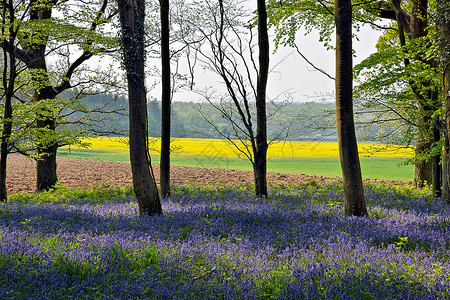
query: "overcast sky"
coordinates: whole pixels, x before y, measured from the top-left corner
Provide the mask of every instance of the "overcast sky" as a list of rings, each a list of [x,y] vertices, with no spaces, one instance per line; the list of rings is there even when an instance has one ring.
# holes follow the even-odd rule
[[[323,74],[315,70],[292,48],[280,48],[277,52],[271,55],[271,65],[273,66],[282,61],[270,75],[268,82],[267,96],[269,100],[272,100],[285,91],[291,92],[294,101],[318,101],[324,98],[329,98],[333,97],[334,87],[334,81]],[[335,54],[333,50],[327,51],[323,44],[319,42],[319,37],[317,33],[313,32],[306,36],[299,33],[296,42],[301,52],[317,67],[321,68],[334,77],[335,71]],[[359,41],[355,40],[353,42],[354,49],[356,53],[354,64],[358,63],[376,51],[375,47],[379,34],[368,26],[366,26],[358,33]],[[214,81],[212,75],[199,71],[196,75],[196,81],[200,82],[205,86],[215,86],[223,83]],[[202,101],[201,97],[194,93],[185,91],[174,94],[174,101]],[[153,97],[160,99],[160,88],[158,87],[148,93]],[[271,48],[272,52],[274,48],[273,42]]]

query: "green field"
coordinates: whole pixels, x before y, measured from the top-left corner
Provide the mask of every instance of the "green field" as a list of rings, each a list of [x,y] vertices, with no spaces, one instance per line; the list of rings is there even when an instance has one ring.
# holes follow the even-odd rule
[[[339,159],[335,157],[319,158],[311,158],[277,158],[268,160],[268,171],[272,172],[304,174],[335,177],[341,175]],[[405,161],[405,158],[365,157],[361,157],[361,163],[363,178],[373,179],[411,181],[413,177],[414,169],[412,165],[407,165],[397,166],[401,163]],[[171,164],[175,166],[182,166],[247,170],[251,170],[251,166],[248,160],[244,159],[224,157],[192,156],[186,156],[179,155],[171,157]],[[103,150],[83,149],[71,149],[63,148],[58,151],[58,155],[62,157],[81,159],[99,160],[129,162],[129,155],[123,152],[115,152]],[[152,164],[159,164],[159,154],[152,154]]]

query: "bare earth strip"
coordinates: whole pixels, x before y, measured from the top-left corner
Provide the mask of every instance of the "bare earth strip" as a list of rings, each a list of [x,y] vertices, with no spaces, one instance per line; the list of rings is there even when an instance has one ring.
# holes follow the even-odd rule
[[[58,171],[58,179],[61,184],[70,188],[78,187],[81,188],[87,188],[104,184],[115,185],[122,187],[131,186],[132,184],[130,164],[121,162],[99,161],[74,159],[57,157]],[[210,185],[224,184],[233,185],[253,182],[253,173],[248,171],[200,168],[193,167],[171,166],[171,183],[175,185],[191,184]],[[7,167],[7,185],[9,193],[19,192],[24,193],[31,193],[35,191],[36,166],[35,162],[20,155],[13,154],[8,156]],[[282,184],[295,184],[314,180],[318,183],[324,183],[337,180],[338,178],[298,174],[268,173],[268,181],[273,183]],[[152,166],[158,183],[159,183],[159,165]],[[401,182],[391,181],[386,183],[399,184],[404,184]]]

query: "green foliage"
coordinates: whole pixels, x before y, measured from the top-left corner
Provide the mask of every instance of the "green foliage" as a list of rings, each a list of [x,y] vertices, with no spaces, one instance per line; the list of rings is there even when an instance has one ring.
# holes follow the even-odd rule
[[[277,48],[280,45],[293,46],[295,42],[295,36],[301,29],[306,35],[314,31],[319,31],[319,42],[323,43],[327,49],[335,49],[332,43],[334,32],[334,1],[292,0],[285,1],[271,0],[267,7],[270,25],[275,28],[276,36],[275,43]],[[353,8],[353,26],[355,32],[359,31],[361,24],[368,23],[375,24],[379,19],[377,15],[373,13],[375,11],[378,4],[371,1],[352,0]],[[353,36],[357,38],[357,32]],[[371,26],[375,29],[377,27]]]
[[[62,145],[76,145],[80,147],[86,147],[90,145],[80,139],[92,135],[81,127],[73,127],[63,126],[75,121],[67,117],[75,110],[87,110],[87,108],[81,104],[79,100],[60,98],[56,99],[49,99],[36,102],[28,102],[20,103],[16,101],[13,104],[13,130],[10,139],[11,150],[15,152],[27,153],[32,157],[39,158],[33,150],[37,149],[37,145],[51,145],[55,143]],[[46,118],[53,118],[59,125],[55,131],[49,127],[37,128],[35,123]],[[3,109],[4,103],[0,103],[0,109]],[[3,122],[0,122],[0,131],[3,127]],[[82,123],[82,120],[76,120]]]
[[[78,95],[65,96],[61,92],[76,86],[78,94],[82,94],[94,86],[98,88],[110,84],[117,85],[114,81],[117,76],[105,68],[96,70],[85,64],[77,65],[78,61],[82,62],[94,55],[105,55],[105,50],[116,49],[120,41],[110,26],[116,14],[114,3],[106,1],[103,9],[103,1],[84,2],[77,1],[15,1],[14,11],[7,11],[9,7],[3,7],[6,15],[10,14],[15,16],[15,27],[18,31],[18,41],[15,45],[19,76],[16,81],[15,101],[13,105],[13,133],[10,140],[9,150],[24,153],[35,158],[41,159],[34,153],[38,146],[42,148],[53,145],[75,145],[84,147],[88,145],[79,139],[91,135],[86,129],[93,112],[76,99]],[[50,121],[47,126],[41,126],[39,121]],[[4,104],[0,103],[1,110]],[[6,28],[11,24],[5,24]],[[41,99],[46,97],[51,99]]]
[[[126,199],[135,195],[131,187],[125,188],[121,188],[105,184],[101,186],[97,186],[87,189],[82,189],[78,188],[70,189],[58,184],[55,188],[45,192],[30,194],[14,194],[10,196],[9,202],[14,203],[33,203],[37,204],[52,203],[58,203],[62,204],[67,203],[69,204],[74,201],[81,201],[94,204],[97,203],[104,204],[119,199]]]

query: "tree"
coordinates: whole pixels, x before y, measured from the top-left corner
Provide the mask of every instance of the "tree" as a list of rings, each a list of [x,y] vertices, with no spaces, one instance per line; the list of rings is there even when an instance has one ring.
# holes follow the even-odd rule
[[[380,61],[376,62],[373,58],[368,58],[371,62],[378,64],[377,68],[384,70],[377,73],[382,73],[394,64],[402,64],[397,74],[391,73],[393,80],[397,81],[396,90],[400,86],[403,99],[412,104],[407,106],[416,112],[408,117],[401,116],[407,121],[408,126],[413,125],[416,136],[416,154],[414,180],[415,185],[422,186],[426,183],[432,183],[434,193],[439,197],[441,188],[441,167],[439,163],[441,154],[438,147],[441,136],[439,115],[438,113],[442,106],[439,96],[440,89],[437,83],[436,57],[433,53],[433,33],[433,28],[429,22],[431,10],[427,0],[412,0],[407,6],[405,1],[395,0],[390,3],[381,1],[379,7],[375,9],[383,18],[395,21],[396,31],[394,37],[390,32],[386,32],[399,42],[383,45],[380,44],[389,40],[385,38],[379,42]],[[369,85],[379,80],[382,76],[373,76],[367,81]],[[400,102],[398,96],[390,101],[405,107],[405,101]],[[383,51],[390,52],[391,57],[381,54]],[[372,93],[376,93],[378,89],[374,89],[371,85]],[[392,59],[393,50],[397,52]],[[394,107],[390,103],[390,108]]]
[[[158,214],[162,214],[162,210],[155,178],[152,169],[150,156],[148,150],[148,129],[147,106],[145,83],[145,74],[144,70],[145,60],[144,38],[145,4],[145,0],[118,0],[118,7],[122,33],[124,65],[126,72],[128,87],[129,109],[129,135],[130,157],[134,191],[138,201],[140,214],[146,214],[151,215]]]
[[[377,45],[378,52],[362,62],[355,70],[360,83],[356,88],[355,97],[368,107],[379,112],[372,124],[394,124],[397,131],[389,136],[395,136],[394,142],[409,144],[414,140],[418,147],[415,163],[416,172],[415,181],[419,183],[432,181],[431,145],[436,144],[431,128],[435,122],[440,105],[436,98],[436,90],[435,64],[433,57],[433,28],[426,16],[434,12],[426,0],[397,1],[370,1],[352,0],[354,27],[358,30],[361,25],[368,24],[374,28],[384,32]],[[327,48],[331,48],[332,20],[334,8],[331,1],[295,1],[290,0],[278,1],[270,1],[270,20],[277,32],[277,44],[295,46],[295,34],[302,27],[307,33],[317,29],[320,34],[320,39]],[[386,24],[386,20],[391,20],[395,23]],[[397,138],[403,134],[403,139]]]
[[[116,14],[112,11],[108,11],[109,0],[99,0],[88,5],[57,0],[30,0],[26,2],[29,7],[27,16],[23,16],[20,20],[23,24],[20,28],[19,43],[13,44],[16,58],[26,66],[30,80],[28,91],[30,101],[40,107],[35,120],[38,134],[36,138],[37,152],[37,178],[36,191],[47,190],[57,183],[56,164],[56,152],[61,142],[61,134],[57,132],[60,108],[55,108],[55,102],[61,103],[61,99],[57,99],[62,93],[74,87],[92,84],[93,79],[91,74],[87,75],[90,79],[81,79],[78,73],[82,68],[83,63],[95,55],[106,51],[105,45],[111,46],[110,42],[114,39],[99,29]],[[55,64],[48,65],[47,61],[51,56],[54,60],[57,56],[63,57],[62,62]],[[58,10],[65,17],[52,17],[54,10]],[[81,19],[78,13],[72,14],[78,9],[83,9],[84,13]],[[70,51],[78,52],[78,56],[73,58]],[[80,6],[71,10],[68,5]],[[53,73],[54,70],[61,71],[59,74]],[[3,43],[4,47],[8,47],[9,43]],[[78,82],[72,82],[78,77]],[[44,135],[43,131],[49,133]]]
[[[225,127],[218,126],[207,114],[200,112],[217,133],[234,145],[241,154],[248,158],[252,165],[255,183],[255,192],[258,197],[267,197],[266,160],[268,144],[267,139],[267,114],[266,91],[269,63],[269,42],[267,32],[267,16],[264,1],[257,1],[257,18],[255,22],[258,30],[258,44],[254,43],[253,26],[245,9],[236,7],[237,3],[233,1],[221,1],[217,3],[213,1],[205,1],[190,25],[198,35],[191,40],[204,42],[196,43],[195,58],[201,61],[205,70],[208,70],[217,75],[224,85],[224,91],[215,87],[207,88],[198,92],[216,109],[221,113],[222,117],[228,121],[229,125]],[[259,51],[257,59],[255,54],[257,46]]]
[[[266,178],[267,166],[267,151],[268,147],[267,140],[267,126],[266,103],[266,91],[269,67],[269,42],[268,33],[267,16],[265,0],[257,0],[258,33],[259,61],[259,71],[257,80],[256,101],[257,131],[256,129],[256,146],[254,170],[256,195],[259,197],[267,197],[267,182]]]
[[[172,92],[171,88],[170,53],[170,30],[169,11],[170,5],[169,0],[160,0],[161,38],[161,82],[162,86],[161,109],[161,146],[160,169],[160,185],[162,198],[170,195],[170,142],[171,120],[171,98]]]
[[[444,167],[443,178],[444,184],[442,197],[450,204],[450,157],[449,152],[450,130],[450,4],[448,1],[440,0],[437,2],[438,8],[438,13],[437,20],[439,36],[439,41],[441,57],[441,63],[444,92],[445,114],[445,121],[444,152],[443,163]]]
[[[10,151],[10,141],[13,125],[13,111],[12,102],[16,87],[15,82],[19,72],[17,68],[14,45],[16,42],[18,30],[20,25],[16,23],[14,14],[15,10],[13,0],[2,0],[1,5],[1,18],[2,22],[1,31],[1,35],[3,42],[3,70],[2,79],[3,87],[4,111],[2,119],[1,141],[0,150],[0,201],[7,202],[6,172],[7,162],[7,157]],[[23,3],[15,3],[15,5],[20,5]]]
[[[350,0],[335,0],[336,43],[336,76],[335,80],[336,88],[336,114],[339,151],[343,176],[344,196],[345,211],[346,215],[360,216],[367,215],[367,210],[365,204],[364,193],[354,125],[353,112],[353,101],[352,92],[353,88],[352,39],[352,8]]]

